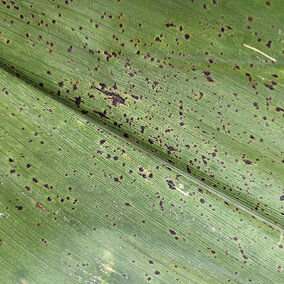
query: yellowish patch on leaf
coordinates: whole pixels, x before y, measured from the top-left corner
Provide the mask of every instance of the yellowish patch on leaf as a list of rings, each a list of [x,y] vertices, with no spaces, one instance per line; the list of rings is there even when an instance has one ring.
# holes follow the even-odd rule
[[[49,210],[39,202],[31,198],[32,204],[46,212],[49,212]]]
[[[107,264],[105,265],[103,265],[105,269],[106,269],[111,272],[115,272],[115,269],[111,266]]]

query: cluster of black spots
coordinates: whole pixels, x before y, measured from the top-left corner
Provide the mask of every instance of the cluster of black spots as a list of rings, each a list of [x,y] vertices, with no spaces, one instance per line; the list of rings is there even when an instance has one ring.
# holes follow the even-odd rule
[[[203,71],[203,73],[208,81],[210,82],[214,82],[214,81],[211,76],[211,72],[209,71],[205,71],[207,70]]]
[[[7,89],[5,88],[3,88],[2,91],[7,95],[9,95],[9,93]]]
[[[264,86],[271,90],[275,90],[274,89],[273,85],[266,83],[264,83]]]
[[[115,106],[119,106],[121,104],[125,104],[126,99],[123,98],[119,95],[113,92],[106,91],[105,88],[106,87],[105,84],[102,84],[100,89],[96,87],[94,88],[96,89],[100,92],[107,96],[111,98],[112,104]]]
[[[101,118],[108,119],[110,118],[108,117],[107,116],[107,112],[105,109],[103,112],[94,110],[93,109],[94,113],[98,114]]]
[[[173,23],[167,23],[164,25],[168,28],[172,27],[176,27],[177,26]]]

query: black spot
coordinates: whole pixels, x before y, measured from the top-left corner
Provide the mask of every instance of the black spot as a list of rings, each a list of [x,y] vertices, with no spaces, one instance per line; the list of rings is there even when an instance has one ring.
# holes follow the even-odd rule
[[[187,167],[187,172],[190,173],[191,173],[191,170],[188,164]]]
[[[75,103],[77,107],[80,107],[81,100],[82,101],[80,96],[75,98]]]
[[[172,235],[176,235],[176,232],[170,229],[169,230],[170,234]]]
[[[185,38],[187,41],[190,37],[190,35],[189,34],[185,34]]]
[[[119,178],[115,177],[114,180],[115,182],[119,182]]]
[[[166,180],[170,189],[175,190],[176,188],[174,183],[172,183],[174,182],[170,180]]]
[[[271,48],[272,41],[270,39],[266,45],[268,48]]]
[[[157,275],[161,274],[160,273],[160,272],[156,270],[154,273]]]

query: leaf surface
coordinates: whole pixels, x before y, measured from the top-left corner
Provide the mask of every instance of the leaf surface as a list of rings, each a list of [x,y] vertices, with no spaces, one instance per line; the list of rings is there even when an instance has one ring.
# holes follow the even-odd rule
[[[145,1],[75,1],[2,1],[0,22],[1,142],[1,197],[0,276],[7,283],[138,283],[142,282],[167,283],[224,283],[230,281],[236,283],[281,283],[283,209],[283,83],[283,1],[277,1]]]

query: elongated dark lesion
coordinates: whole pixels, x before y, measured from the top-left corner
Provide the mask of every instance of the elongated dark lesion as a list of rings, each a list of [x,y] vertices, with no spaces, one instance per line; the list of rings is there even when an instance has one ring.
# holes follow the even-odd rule
[[[123,98],[119,95],[113,92],[110,92],[105,90],[105,85],[103,84],[99,84],[101,85],[101,89],[96,87],[93,87],[97,90],[102,93],[111,98],[112,102],[113,105],[115,106],[119,106],[121,104],[125,104],[125,99]]]

